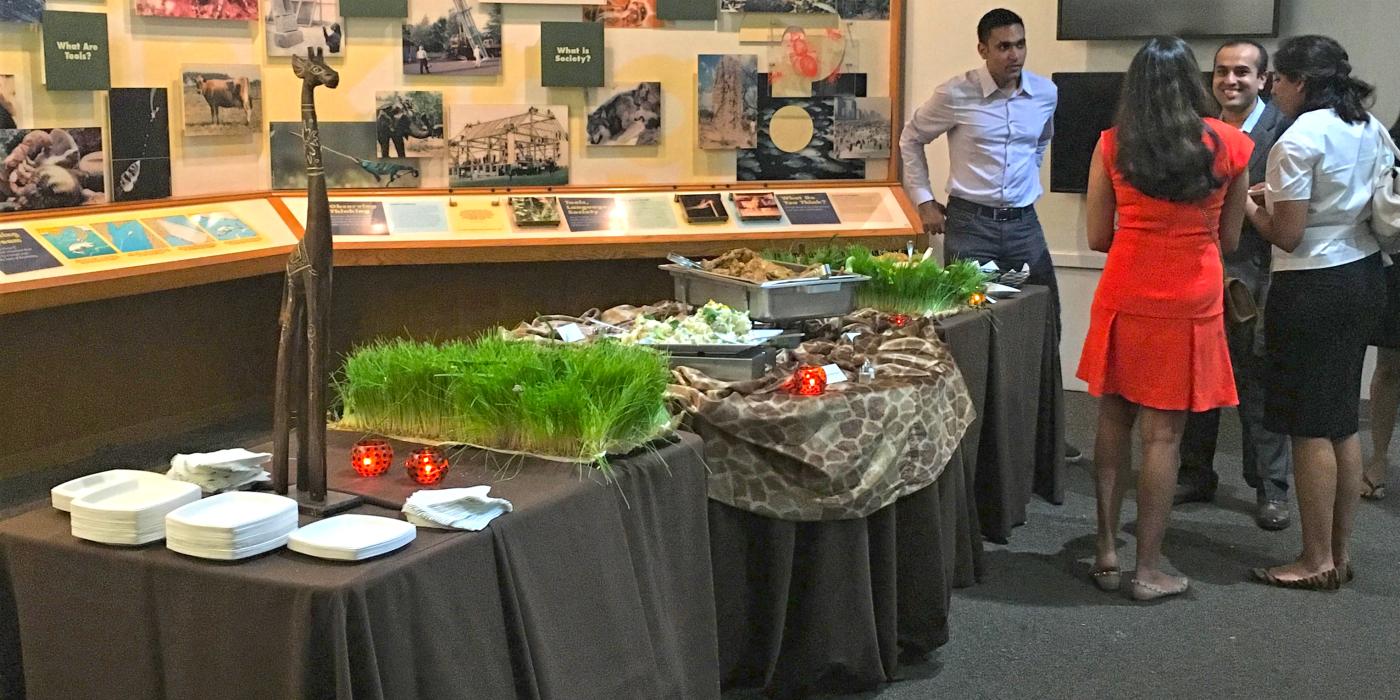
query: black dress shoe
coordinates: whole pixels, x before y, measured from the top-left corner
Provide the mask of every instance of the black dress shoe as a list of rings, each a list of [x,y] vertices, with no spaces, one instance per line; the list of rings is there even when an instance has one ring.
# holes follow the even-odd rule
[[[1270,531],[1276,531],[1286,529],[1290,524],[1290,514],[1287,502],[1283,501],[1262,500],[1259,504],[1256,511],[1255,519],[1258,526],[1262,529]]]
[[[1076,447],[1066,442],[1065,447],[1065,462],[1068,464],[1076,464],[1080,462],[1084,459],[1083,453]]]
[[[1212,502],[1215,494],[1215,488],[1201,487],[1189,484],[1178,484],[1175,492],[1173,501],[1174,505],[1197,502]]]

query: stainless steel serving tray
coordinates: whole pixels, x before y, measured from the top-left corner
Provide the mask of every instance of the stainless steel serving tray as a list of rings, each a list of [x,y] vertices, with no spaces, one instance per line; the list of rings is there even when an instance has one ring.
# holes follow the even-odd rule
[[[763,336],[739,343],[711,344],[677,344],[655,343],[636,343],[640,346],[653,348],[676,355],[717,355],[726,356],[739,355],[755,348],[768,344],[771,339],[782,336],[782,331],[756,331]]]
[[[789,279],[758,283],[675,264],[666,264],[659,267],[672,275],[676,300],[698,307],[712,300],[749,313],[751,319],[775,322],[840,316],[854,310],[856,288],[869,277],[855,274],[840,274],[822,278]],[[801,264],[777,263],[798,271],[805,269]]]

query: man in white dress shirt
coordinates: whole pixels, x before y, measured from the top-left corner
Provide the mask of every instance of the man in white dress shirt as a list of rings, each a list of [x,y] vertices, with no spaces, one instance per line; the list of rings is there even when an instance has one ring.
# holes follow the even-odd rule
[[[904,188],[918,208],[925,232],[936,239],[942,235],[945,260],[961,258],[996,262],[1004,269],[1030,265],[1029,283],[1048,286],[1052,296],[1051,326],[1059,339],[1059,299],[1054,269],[1034,204],[1044,194],[1039,172],[1053,133],[1053,116],[1059,99],[1056,85],[1047,78],[1024,70],[1027,48],[1023,19],[1008,9],[995,9],[983,16],[978,25],[978,51],[985,64],[942,83],[905,125],[900,140]],[[946,135],[950,157],[946,205],[937,201],[931,188],[925,146]],[[1080,457],[1078,450],[1067,446],[1066,455],[1072,462]]]

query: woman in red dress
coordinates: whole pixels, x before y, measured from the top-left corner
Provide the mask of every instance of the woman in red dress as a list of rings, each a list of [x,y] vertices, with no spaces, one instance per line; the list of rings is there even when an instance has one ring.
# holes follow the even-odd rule
[[[1153,38],[1136,54],[1126,76],[1116,126],[1103,133],[1093,155],[1088,190],[1086,226],[1090,248],[1109,254],[1091,309],[1091,321],[1077,374],[1100,400],[1095,452],[1098,529],[1093,583],[1106,590],[1119,588],[1116,540],[1122,500],[1131,472],[1131,433],[1135,424],[1139,427],[1143,459],[1138,484],[1137,558],[1129,592],[1138,601],[1184,593],[1189,581],[1160,570],[1160,551],[1175,488],[1179,445],[1188,413],[1237,404],[1223,318],[1223,251],[1233,250],[1238,243],[1248,191],[1246,168],[1254,145],[1245,134],[1213,118],[1197,62],[1189,46],[1179,38]]]

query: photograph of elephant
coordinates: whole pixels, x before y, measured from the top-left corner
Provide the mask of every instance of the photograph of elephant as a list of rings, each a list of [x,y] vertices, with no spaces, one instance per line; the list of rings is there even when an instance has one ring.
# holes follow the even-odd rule
[[[7,74],[0,74],[0,129],[16,129],[20,120],[19,109],[20,105],[17,88],[18,84],[16,76]]]
[[[442,92],[433,91],[376,92],[376,129],[377,149],[374,155],[379,158],[432,158],[446,155],[446,144],[443,136],[445,120]]]
[[[590,104],[587,122],[588,145],[603,146],[625,146],[656,145],[660,143],[661,123],[661,82],[643,82],[615,91],[597,91],[600,101]]]
[[[257,0],[135,0],[135,14],[145,16],[219,20],[256,20],[258,15]]]
[[[169,115],[167,90],[163,88],[112,88],[108,94],[108,110],[110,119],[113,201],[135,201],[169,197],[172,193],[169,135]]]
[[[370,122],[340,122],[320,121],[318,127],[327,189],[404,187],[411,188],[422,186],[418,160],[377,158],[376,125]],[[306,188],[307,180],[301,122],[275,122],[270,123],[270,143],[272,187],[279,190],[298,190]]]
[[[105,184],[106,165],[101,127],[84,128],[20,129],[0,130],[0,212],[22,211],[81,206],[106,203]]]
[[[269,56],[305,55],[310,47],[321,49],[327,58],[343,57],[345,33],[343,28],[345,24],[339,13],[339,0],[267,0],[265,17],[266,51]]]
[[[217,66],[187,66],[182,69],[183,119],[185,136],[243,136],[260,133],[262,125],[262,104],[260,67],[256,65],[221,65]]]
[[[403,74],[410,75],[448,74],[459,75],[496,75],[500,73],[502,39],[501,4],[480,2],[476,0],[409,0],[409,20],[402,25],[402,54]]]

